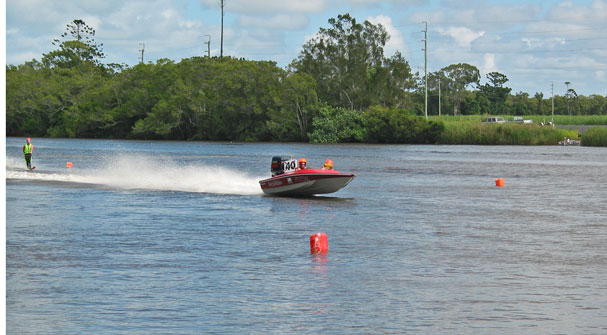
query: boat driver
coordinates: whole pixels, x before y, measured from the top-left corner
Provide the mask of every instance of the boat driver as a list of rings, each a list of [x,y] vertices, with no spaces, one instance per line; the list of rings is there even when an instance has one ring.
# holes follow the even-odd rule
[[[331,159],[327,159],[323,165],[322,170],[332,170],[333,168],[333,161]]]
[[[299,165],[296,170],[302,170],[307,168],[306,166],[307,164],[307,160],[304,158],[300,158],[298,164],[299,162]]]

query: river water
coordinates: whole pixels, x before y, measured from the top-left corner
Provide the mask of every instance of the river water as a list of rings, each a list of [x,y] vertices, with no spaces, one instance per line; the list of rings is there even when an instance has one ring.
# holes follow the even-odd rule
[[[602,148],[570,147],[264,144],[45,139],[33,139],[35,171],[27,172],[21,153],[22,138],[6,138],[6,296],[7,334],[547,334],[607,334],[607,151]],[[337,170],[358,175],[349,186],[332,195],[303,198],[264,197],[257,181],[268,176],[273,155],[307,157],[309,167],[320,167],[326,158],[332,158]],[[310,255],[309,236],[319,231],[329,235],[329,253],[323,256]],[[495,178],[505,178],[505,187],[495,187]]]

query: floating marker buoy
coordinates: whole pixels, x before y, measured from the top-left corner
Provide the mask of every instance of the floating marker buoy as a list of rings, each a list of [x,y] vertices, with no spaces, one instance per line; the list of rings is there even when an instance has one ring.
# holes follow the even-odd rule
[[[66,162],[66,168],[72,168],[73,167],[73,163],[71,162]]]
[[[505,184],[505,182],[503,178],[499,178],[495,180],[496,186],[499,187],[503,187]]]
[[[315,233],[310,236],[310,251],[312,254],[327,253],[328,251],[328,238],[326,234],[324,233]]]

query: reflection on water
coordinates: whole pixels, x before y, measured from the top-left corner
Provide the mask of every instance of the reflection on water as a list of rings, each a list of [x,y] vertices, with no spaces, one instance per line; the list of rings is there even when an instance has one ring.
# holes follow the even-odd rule
[[[19,139],[7,138],[7,334],[68,334],[233,333],[434,334],[474,333],[491,334],[603,334],[607,332],[607,255],[607,210],[604,205],[607,158],[602,148],[566,147],[537,147],[255,144],[64,140],[40,139],[36,157],[37,174],[23,173]],[[358,177],[344,189],[330,196],[298,198],[264,196],[257,181],[268,176],[270,157],[285,153],[306,157],[312,165],[331,157],[340,171],[356,173]],[[329,254],[311,256],[308,237],[314,232],[325,232],[329,239]],[[66,171],[65,160],[73,161],[77,169]],[[494,180],[504,178],[506,187],[496,187]],[[75,148],[90,148],[83,155]]]

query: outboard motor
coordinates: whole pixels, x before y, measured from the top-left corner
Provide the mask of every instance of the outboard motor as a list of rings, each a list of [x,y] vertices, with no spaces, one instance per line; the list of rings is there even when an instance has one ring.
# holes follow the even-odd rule
[[[282,158],[278,156],[274,156],[276,157],[272,157],[271,166],[271,170],[272,176],[275,176],[284,173],[283,167],[282,164]]]

